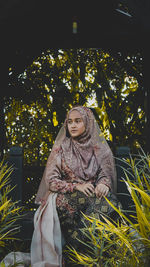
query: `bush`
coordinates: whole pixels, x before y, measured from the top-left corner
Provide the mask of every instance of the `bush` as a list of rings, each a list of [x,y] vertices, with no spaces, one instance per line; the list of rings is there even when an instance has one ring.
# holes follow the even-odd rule
[[[128,168],[124,170],[126,179],[124,179],[134,204],[135,208],[135,213],[127,217],[123,210],[115,208],[109,201],[106,197],[106,199],[118,213],[121,218],[116,222],[105,216],[101,215],[104,221],[83,215],[88,223],[82,231],[86,236],[88,241],[85,243],[79,240],[86,248],[86,254],[78,252],[73,248],[69,247],[68,251],[71,260],[79,265],[90,266],[92,267],[97,266],[117,266],[127,267],[129,266],[136,267],[141,266],[148,267],[150,263],[150,157],[141,149],[140,154],[131,156],[129,160],[121,159],[127,163]]]
[[[10,196],[11,191],[15,188],[12,188],[10,183],[11,181],[11,173],[13,172],[13,168],[8,166],[7,164],[2,161],[1,163],[0,161],[0,260],[4,257],[7,252],[7,247],[10,241],[14,240],[16,239],[15,234],[19,232],[20,227],[17,223],[17,220],[21,218],[22,217],[21,213],[22,209],[19,205],[18,207],[18,202],[13,202]]]

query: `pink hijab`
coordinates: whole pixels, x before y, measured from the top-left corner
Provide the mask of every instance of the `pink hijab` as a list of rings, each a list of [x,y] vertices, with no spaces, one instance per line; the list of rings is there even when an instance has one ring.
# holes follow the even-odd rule
[[[65,161],[65,164],[69,167],[76,176],[85,181],[90,180],[97,175],[98,171],[102,168],[105,175],[111,179],[113,187],[113,192],[116,192],[116,171],[114,163],[113,155],[99,127],[92,112],[89,108],[81,106],[77,106],[72,108],[68,113],[65,121],[58,134],[54,144],[51,152],[47,161],[46,167],[37,193],[36,200],[35,200],[37,204],[45,195],[49,189],[49,185],[47,183],[48,179],[47,175],[56,163],[56,158],[61,157],[59,152],[61,148]],[[73,110],[78,111],[81,115],[85,126],[85,130],[83,134],[78,137],[74,139],[70,137],[67,127],[67,121],[70,114]]]

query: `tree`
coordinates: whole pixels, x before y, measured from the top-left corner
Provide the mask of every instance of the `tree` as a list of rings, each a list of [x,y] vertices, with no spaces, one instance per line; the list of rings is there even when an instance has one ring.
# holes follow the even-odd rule
[[[19,74],[15,72],[15,67],[10,65],[9,86],[19,88],[18,95],[9,98],[5,106],[5,117],[7,128],[7,148],[16,144],[23,146],[25,158],[25,164],[44,164],[47,158],[56,136],[64,120],[66,113],[71,106],[77,104],[90,106],[95,112],[97,121],[105,135],[106,139],[112,141],[114,145],[129,145],[132,149],[136,146],[138,141],[143,146],[143,141],[145,122],[145,113],[144,106],[145,96],[143,83],[142,64],[142,55],[140,51],[118,51],[107,49],[50,49],[43,52],[37,57],[26,67],[23,72]]]

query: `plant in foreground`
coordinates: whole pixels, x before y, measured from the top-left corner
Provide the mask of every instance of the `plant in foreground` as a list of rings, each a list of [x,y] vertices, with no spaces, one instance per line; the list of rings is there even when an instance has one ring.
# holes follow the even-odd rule
[[[126,184],[133,201],[135,209],[135,213],[127,217],[125,213],[120,209],[118,209],[106,198],[109,203],[116,211],[120,216],[119,220],[115,221],[101,214],[103,220],[101,220],[83,215],[84,220],[86,221],[85,228],[81,230],[86,238],[86,241],[79,240],[83,245],[84,248],[83,253],[77,251],[73,248],[69,247],[68,252],[72,261],[79,265],[89,266],[93,267],[98,266],[121,266],[125,267],[129,266],[136,267],[141,266],[148,267],[150,263],[150,158],[141,148],[141,153],[134,156],[130,156],[130,160],[123,159],[126,163],[128,167],[124,171],[126,179],[123,180]]]
[[[13,171],[13,168],[8,166],[5,162],[5,164],[2,162],[4,161],[0,162],[0,261],[4,255],[7,251],[7,245],[10,240],[14,240],[16,239],[15,234],[18,232],[20,228],[18,224],[15,222],[22,217],[21,212],[23,207],[17,206],[18,202],[19,201],[13,202],[10,196],[11,191],[15,188],[11,188],[11,178],[10,178]]]

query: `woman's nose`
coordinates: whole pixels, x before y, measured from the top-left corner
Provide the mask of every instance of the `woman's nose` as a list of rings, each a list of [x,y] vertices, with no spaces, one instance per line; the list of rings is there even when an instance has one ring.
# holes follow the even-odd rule
[[[71,126],[74,128],[76,125],[76,123],[74,122],[72,122]]]

